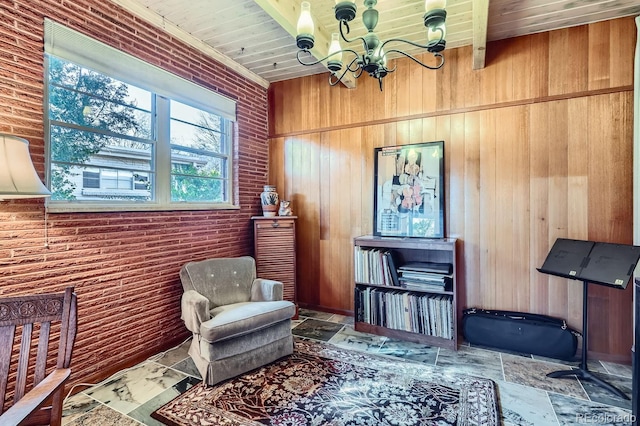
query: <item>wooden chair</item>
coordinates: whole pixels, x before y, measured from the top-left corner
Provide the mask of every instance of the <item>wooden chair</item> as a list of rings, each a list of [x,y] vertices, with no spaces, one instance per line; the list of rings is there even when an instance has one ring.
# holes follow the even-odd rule
[[[0,408],[0,425],[61,425],[64,385],[71,373],[69,366],[77,328],[76,297],[71,286],[62,293],[42,294],[4,298],[0,299],[0,394],[3,398]],[[59,322],[60,326],[57,361],[54,369],[45,377],[47,366],[50,334],[56,336],[52,331],[52,322]],[[32,340],[35,336],[37,330],[38,339],[34,365],[29,365]],[[12,357],[14,350],[17,325],[22,327],[19,352]],[[10,408],[3,412],[3,406],[11,389],[13,389],[13,403]],[[12,359],[17,365],[15,374],[9,375],[14,370],[10,368]],[[32,376],[31,387],[27,390],[27,376]],[[13,385],[8,387],[8,382]]]

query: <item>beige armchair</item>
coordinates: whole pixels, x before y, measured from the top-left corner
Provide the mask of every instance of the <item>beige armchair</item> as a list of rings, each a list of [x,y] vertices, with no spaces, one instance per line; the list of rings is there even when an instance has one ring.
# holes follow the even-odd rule
[[[282,282],[256,278],[255,260],[250,256],[236,258],[220,258],[188,263],[181,268],[180,276],[184,291],[181,302],[182,320],[194,336],[189,352],[205,384],[212,385],[274,361],[293,352],[293,340],[291,332],[291,319],[295,313],[295,304],[282,300]]]

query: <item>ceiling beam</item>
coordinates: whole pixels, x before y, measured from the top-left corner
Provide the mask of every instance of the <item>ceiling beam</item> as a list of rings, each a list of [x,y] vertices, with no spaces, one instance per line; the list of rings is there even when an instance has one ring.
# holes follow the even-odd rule
[[[297,23],[300,10],[300,0],[254,0],[255,2],[295,39],[297,35]],[[314,17],[315,30],[314,39],[315,39],[314,46],[310,51],[313,56],[318,60],[327,56],[331,39],[330,32]],[[348,71],[344,76],[341,81],[347,88],[356,88],[356,78]],[[327,66],[326,61],[323,65]]]
[[[481,69],[485,67],[486,48],[489,4],[489,0],[474,0],[472,4],[473,36],[473,70]]]

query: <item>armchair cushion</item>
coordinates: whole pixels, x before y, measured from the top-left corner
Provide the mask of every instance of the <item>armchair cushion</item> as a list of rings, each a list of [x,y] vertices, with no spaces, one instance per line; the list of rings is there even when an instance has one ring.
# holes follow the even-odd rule
[[[291,302],[285,301],[276,301],[272,302],[250,302],[240,303],[222,306],[212,310],[212,319],[202,323],[200,327],[200,333],[203,339],[211,343],[217,342],[242,336],[267,328],[279,322],[289,320],[295,313],[295,307]]]

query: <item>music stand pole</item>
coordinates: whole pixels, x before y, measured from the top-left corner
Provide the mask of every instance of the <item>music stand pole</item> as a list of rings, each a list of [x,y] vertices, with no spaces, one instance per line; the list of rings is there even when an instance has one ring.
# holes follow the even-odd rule
[[[547,377],[555,378],[559,378],[567,376],[574,375],[578,378],[589,380],[617,395],[624,399],[629,400],[629,397],[624,393],[612,385],[590,372],[587,365],[587,350],[588,332],[587,328],[588,318],[587,314],[588,300],[588,284],[585,279],[583,282],[583,319],[582,342],[582,357],[579,369],[562,370],[553,372],[547,374]]]

